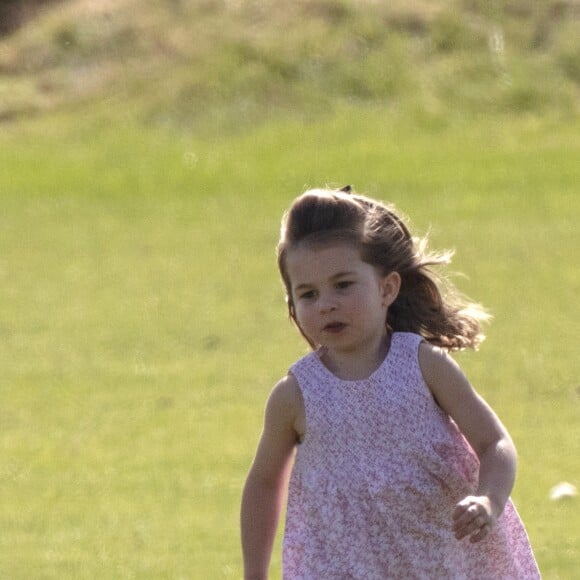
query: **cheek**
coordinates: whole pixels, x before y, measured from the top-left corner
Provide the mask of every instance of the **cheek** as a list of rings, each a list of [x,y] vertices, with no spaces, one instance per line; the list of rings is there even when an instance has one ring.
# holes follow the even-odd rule
[[[298,303],[300,304],[295,305],[295,309],[296,317],[300,323],[303,323],[308,321],[310,315],[309,308],[305,307],[303,303]]]
[[[302,330],[309,334],[315,330],[317,326],[315,322],[314,317],[313,309],[303,305],[296,307],[296,319]]]

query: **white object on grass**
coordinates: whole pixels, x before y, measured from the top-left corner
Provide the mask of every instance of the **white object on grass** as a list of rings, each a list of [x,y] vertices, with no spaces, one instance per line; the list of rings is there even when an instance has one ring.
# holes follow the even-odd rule
[[[574,485],[567,482],[561,482],[551,488],[550,493],[550,499],[554,501],[565,499],[572,498],[578,495],[578,490]]]

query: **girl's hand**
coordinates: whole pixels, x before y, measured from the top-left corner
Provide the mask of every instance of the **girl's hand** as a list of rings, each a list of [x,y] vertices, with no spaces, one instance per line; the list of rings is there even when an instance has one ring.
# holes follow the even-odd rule
[[[453,530],[456,538],[459,540],[467,536],[471,536],[469,540],[473,543],[483,540],[489,533],[497,518],[493,513],[492,505],[490,499],[485,496],[468,496],[457,504],[452,516],[453,520]]]

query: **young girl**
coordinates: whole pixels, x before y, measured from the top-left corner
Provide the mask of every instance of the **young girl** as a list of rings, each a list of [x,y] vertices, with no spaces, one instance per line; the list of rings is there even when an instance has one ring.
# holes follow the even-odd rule
[[[278,252],[279,269],[286,288],[289,315],[314,351],[296,362],[273,390],[267,404],[262,437],[244,489],[241,518],[245,579],[267,579],[270,557],[290,471],[283,555],[284,578],[291,579],[532,579],[540,577],[525,530],[509,497],[515,479],[516,452],[507,430],[484,400],[477,394],[447,351],[477,347],[481,340],[480,321],[486,317],[481,308],[466,301],[447,284],[444,292],[429,266],[445,263],[447,256],[427,254],[425,242],[414,239],[392,208],[346,189],[337,191],[310,190],[295,200],[284,218]]]

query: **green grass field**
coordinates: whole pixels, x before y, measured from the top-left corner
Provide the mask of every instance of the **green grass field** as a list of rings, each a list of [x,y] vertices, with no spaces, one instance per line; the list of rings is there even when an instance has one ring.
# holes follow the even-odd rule
[[[205,140],[128,124],[100,124],[77,115],[5,126],[0,138],[0,312],[1,426],[0,577],[14,579],[204,578],[241,577],[238,513],[241,490],[259,432],[264,401],[272,385],[306,348],[287,321],[274,256],[280,214],[292,198],[308,186],[353,183],[359,190],[394,202],[409,216],[418,234],[430,229],[433,246],[458,249],[453,268],[467,275],[456,279],[460,288],[489,307],[495,317],[481,352],[457,355],[469,376],[507,424],[520,450],[520,467],[514,498],[524,519],[545,578],[573,578],[580,564],[578,499],[554,504],[548,498],[550,487],[563,480],[580,484],[580,408],[578,356],[578,247],[580,124],[534,117],[502,118],[429,126],[389,117],[379,108],[350,107],[309,124],[282,120],[241,135]],[[273,557],[273,578],[279,578],[279,547]]]
[[[271,387],[307,348],[287,320],[274,254],[281,214],[293,197],[312,186],[353,184],[357,190],[395,203],[410,219],[415,233],[429,232],[434,248],[458,250],[452,267],[459,287],[495,315],[481,352],[456,355],[471,379],[507,425],[519,449],[520,467],[513,496],[525,522],[545,579],[576,579],[580,568],[580,498],[555,503],[549,500],[550,487],[564,480],[580,487],[580,388],[579,341],[580,152],[578,16],[573,3],[519,0],[505,2],[397,0],[387,3],[359,0],[116,1],[66,0],[47,4],[0,42],[0,580],[188,579],[241,578],[238,521],[240,494],[260,431],[264,403]],[[280,542],[272,564],[272,578],[280,578]]]

